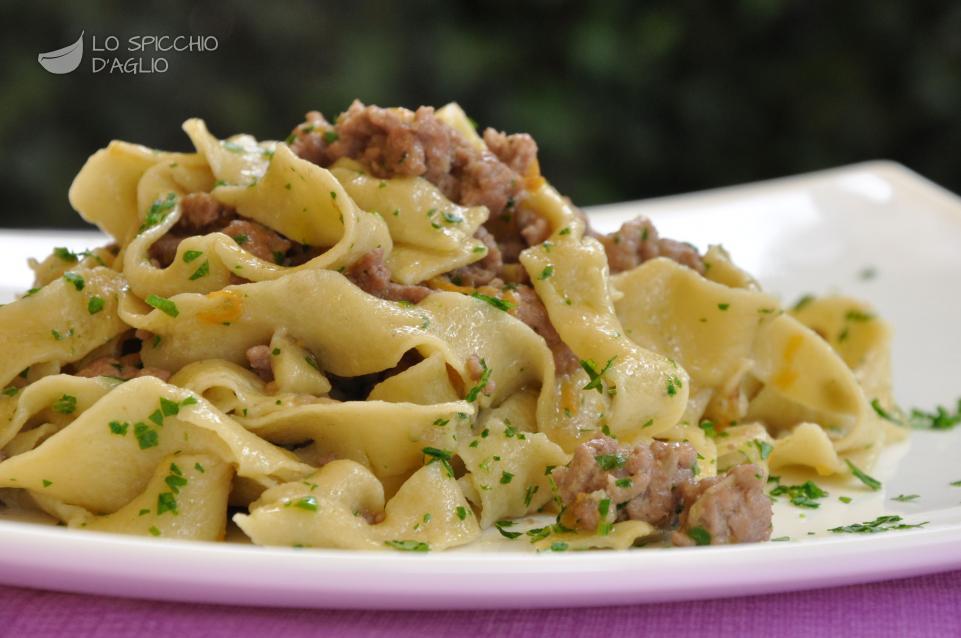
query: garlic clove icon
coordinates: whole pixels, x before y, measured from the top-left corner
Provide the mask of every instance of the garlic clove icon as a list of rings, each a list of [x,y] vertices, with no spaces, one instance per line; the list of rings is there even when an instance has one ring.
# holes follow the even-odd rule
[[[39,63],[48,71],[55,74],[65,74],[74,71],[79,65],[82,59],[83,51],[83,36],[85,32],[83,30],[80,36],[74,43],[57,50],[39,54],[38,59]]]

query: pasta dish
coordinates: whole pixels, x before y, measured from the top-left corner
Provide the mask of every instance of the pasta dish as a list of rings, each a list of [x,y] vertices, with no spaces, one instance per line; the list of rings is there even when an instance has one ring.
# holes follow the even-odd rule
[[[787,309],[716,245],[705,250],[661,236],[646,217],[604,235],[541,175],[535,142],[529,135],[477,130],[459,106],[384,109],[355,102],[333,122],[312,111],[284,142],[213,136],[200,119],[183,124],[194,152],[164,152],[116,140],[89,158],[69,190],[70,205],[113,239],[108,245],[78,253],[60,247],[34,267],[35,287],[0,310],[0,415],[0,509],[39,511],[70,528],[177,539],[222,541],[230,523],[257,545],[408,551],[440,550],[470,544],[489,528],[538,550],[623,549],[658,538],[679,546],[756,542],[771,538],[770,472],[796,465],[825,476],[865,475],[883,446],[905,432],[892,424],[888,327],[864,303],[841,296],[806,298]],[[530,528],[523,521],[537,512],[555,517],[545,526]]]

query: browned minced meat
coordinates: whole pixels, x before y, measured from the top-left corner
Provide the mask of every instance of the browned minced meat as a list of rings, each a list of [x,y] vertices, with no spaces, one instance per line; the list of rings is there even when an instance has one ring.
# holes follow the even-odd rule
[[[517,300],[515,316],[529,326],[545,340],[553,355],[557,373],[561,375],[568,374],[576,370],[579,364],[578,358],[562,340],[551,322],[546,309],[533,288],[525,285],[517,285],[514,290]]]
[[[671,527],[676,518],[680,502],[679,487],[692,479],[697,455],[693,447],[686,443],[655,441],[649,444],[640,444],[630,448],[622,447],[611,437],[601,437],[578,446],[570,463],[566,467],[554,469],[553,474],[562,500],[566,507],[581,505],[566,513],[563,520],[578,529],[595,530],[600,521],[597,507],[590,508],[589,502],[599,503],[602,497],[611,499],[611,509],[617,508],[617,520],[642,520],[660,528]],[[620,487],[616,481],[626,479]]]
[[[459,286],[476,287],[489,284],[500,275],[503,264],[501,252],[493,235],[482,226],[475,232],[475,238],[479,239],[487,249],[487,253],[484,258],[470,265],[452,271],[448,275],[451,282]]]
[[[616,273],[632,269],[649,260],[658,257],[666,257],[691,268],[702,274],[705,269],[702,259],[696,248],[688,244],[665,238],[660,238],[656,229],[650,219],[641,216],[623,224],[619,230],[608,235],[593,234],[604,246],[611,272]]]
[[[274,377],[272,367],[271,351],[269,345],[256,345],[247,349],[245,355],[252,370],[263,380],[268,382],[273,380]]]
[[[259,223],[247,220],[237,219],[232,221],[221,231],[234,239],[242,248],[263,260],[272,262],[276,261],[275,256],[285,254],[292,246],[292,242],[276,232]]]
[[[344,275],[356,285],[369,294],[391,301],[406,301],[412,303],[418,303],[432,292],[429,288],[417,285],[407,285],[395,283],[390,280],[390,271],[384,262],[383,249],[377,249],[366,254],[359,260],[347,268]]]
[[[355,102],[330,125],[319,112],[308,112],[305,122],[294,129],[291,149],[302,158],[326,166],[345,156],[362,162],[376,177],[421,176],[438,186],[450,200],[466,206],[486,205],[492,218],[501,215],[522,191],[524,171],[529,170],[536,157],[536,143],[527,135],[505,135],[492,131],[485,132],[485,138],[494,142],[491,151],[476,148],[454,129],[438,119],[433,108],[423,106],[412,112],[406,109],[386,109]]]
[[[760,470],[754,465],[745,464],[734,467],[723,476],[707,478],[695,483],[681,486],[680,491],[684,508],[680,518],[680,528],[671,535],[673,544],[681,546],[695,545],[695,540],[689,535],[693,529],[699,528],[709,535],[711,544],[729,544],[768,541],[772,530],[772,503],[764,491],[764,483]]]
[[[92,361],[84,368],[76,372],[74,376],[87,377],[107,376],[119,378],[125,380],[146,376],[154,376],[166,382],[172,374],[168,371],[160,368],[150,367],[143,367],[138,352],[120,357],[105,356]]]
[[[266,261],[276,261],[276,257],[287,253],[295,244],[282,235],[255,221],[239,218],[234,209],[221,203],[209,193],[199,192],[186,195],[181,201],[181,217],[170,231],[152,245],[149,252],[150,256],[158,267],[167,267],[173,262],[180,242],[189,236],[214,232],[222,232],[234,238],[243,249]]]

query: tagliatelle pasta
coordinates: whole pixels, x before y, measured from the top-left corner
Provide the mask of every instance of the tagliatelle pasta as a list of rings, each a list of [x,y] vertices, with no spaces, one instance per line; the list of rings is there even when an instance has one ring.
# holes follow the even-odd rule
[[[475,130],[458,105],[412,111],[355,105],[332,123],[312,112],[285,142],[260,142],[245,134],[219,140],[196,118],[183,124],[196,152],[171,154],[117,141],[90,157],[70,188],[70,201],[82,217],[112,237],[111,245],[79,255],[61,248],[34,266],[37,287],[0,310],[0,384],[0,501],[8,508],[34,508],[73,528],[167,538],[220,541],[231,523],[257,545],[422,551],[468,545],[489,528],[538,550],[622,548],[672,532],[675,545],[762,541],[770,536],[770,504],[761,488],[769,470],[798,465],[827,476],[869,466],[885,443],[903,432],[880,418],[878,406],[891,406],[889,330],[865,305],[842,297],[808,300],[786,311],[717,245],[705,251],[660,236],[643,218],[604,236],[542,177],[530,137]],[[557,515],[554,523],[530,528],[535,514]]]

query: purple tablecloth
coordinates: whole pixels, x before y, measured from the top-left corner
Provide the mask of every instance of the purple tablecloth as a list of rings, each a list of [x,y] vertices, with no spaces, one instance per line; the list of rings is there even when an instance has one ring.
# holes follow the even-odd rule
[[[874,584],[806,592],[695,602],[603,608],[496,611],[418,612],[334,611],[266,609],[128,600],[0,587],[0,636],[70,637],[115,636],[241,637],[308,636],[375,637],[486,636],[492,638],[566,637],[691,636],[718,638],[753,636],[870,637],[937,636],[941,638],[961,635],[961,571]]]

